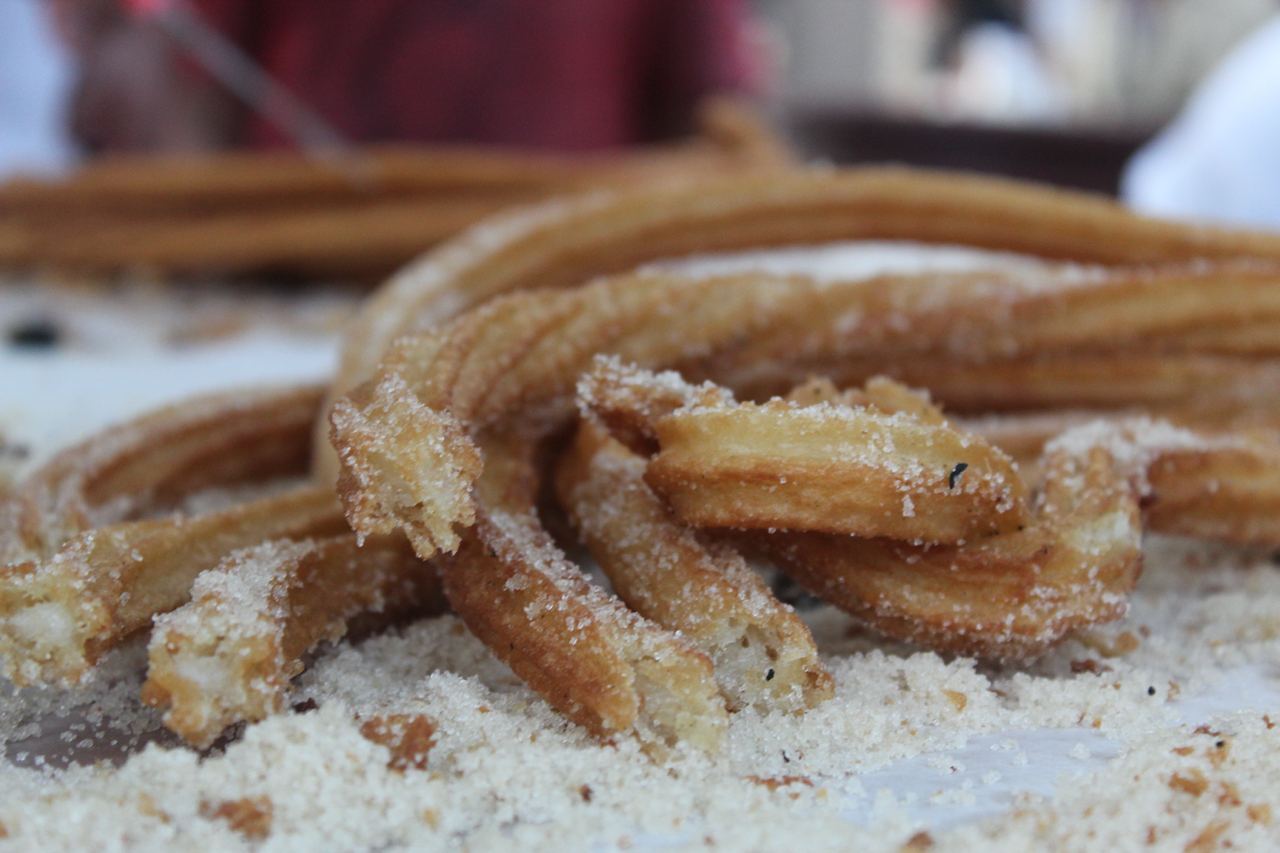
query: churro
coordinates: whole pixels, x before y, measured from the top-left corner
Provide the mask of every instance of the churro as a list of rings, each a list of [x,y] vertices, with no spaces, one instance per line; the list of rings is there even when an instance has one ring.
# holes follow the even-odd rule
[[[1024,522],[1024,485],[1007,456],[976,437],[956,431],[943,421],[927,422],[914,415],[820,402],[808,405],[778,399],[761,405],[734,403],[729,394],[685,385],[676,374],[659,375],[635,370],[621,381],[632,400],[647,383],[658,395],[683,398],[686,402],[663,413],[651,401],[630,419],[653,418],[643,430],[654,437],[659,451],[649,464],[644,479],[684,522],[697,526],[817,531],[940,543],[1014,529]],[[611,398],[605,415],[616,420],[626,400],[606,387],[629,371],[615,363],[597,361],[596,369],[583,383],[589,408],[592,399]]]
[[[728,369],[724,379],[754,397],[780,393],[810,375],[827,375],[839,386],[856,386],[877,375],[886,375],[912,386],[927,387],[938,401],[957,414],[1075,409],[1110,410],[1138,409],[1179,420],[1207,424],[1272,426],[1280,422],[1280,365],[1273,360],[1193,353],[1091,350],[1058,352],[976,361],[942,355],[907,358],[820,358],[793,366],[774,361],[764,368]]]
[[[319,388],[223,392],[171,405],[101,432],[57,455],[27,477],[17,490],[12,535],[5,537],[9,545],[8,561],[51,555],[69,538],[91,528],[172,509],[180,500],[201,490],[304,474],[309,440],[306,424],[315,417],[320,398]]]
[[[1123,265],[1175,264],[1199,259],[1280,261],[1280,237],[1226,232],[1142,218],[1098,198],[995,179],[889,168],[842,170],[805,170],[672,187],[660,187],[556,202],[490,222],[403,270],[367,302],[348,338],[335,391],[340,394],[369,378],[392,341],[403,334],[427,330],[497,295],[527,288],[572,286],[646,262],[694,253],[821,243],[838,240],[891,239],[960,244],[1088,264]]]
[[[731,548],[701,540],[695,532],[680,525],[644,482],[645,460],[616,442],[597,423],[582,421],[574,445],[560,462],[555,483],[561,500],[594,558],[609,578],[616,593],[635,611],[681,634],[712,659],[717,680],[732,709],[753,705],[763,710],[806,708],[831,695],[830,677],[820,662],[809,630],[790,608],[777,600],[760,577]]]
[[[709,659],[677,635],[645,619],[590,582],[553,543],[537,519],[531,499],[538,479],[532,467],[529,443],[512,434],[487,440],[485,475],[477,490],[477,523],[464,534],[456,554],[437,561],[448,600],[473,633],[483,641],[531,687],[565,715],[601,737],[632,731],[656,750],[684,741],[709,751],[718,748],[726,727],[725,710]]]
[[[1119,618],[1125,613],[1125,597],[1136,581],[1141,567],[1140,526],[1137,491],[1107,449],[1095,448],[1082,454],[1060,453],[1047,462],[1046,486],[1036,515],[1026,529],[982,539],[959,546],[921,546],[881,539],[851,539],[804,533],[755,536],[751,541],[801,584],[882,633],[932,649],[998,659],[1017,659],[1035,656],[1077,628]]]
[[[1150,529],[1246,544],[1280,545],[1274,510],[1280,471],[1275,447],[1235,436],[1207,436],[1141,418],[1094,422],[1068,430],[1048,443],[1043,462],[1045,484],[1037,517],[1026,530],[954,547],[929,548],[882,540],[852,540],[804,534],[755,537],[751,542],[772,556],[801,583],[883,633],[935,649],[1003,659],[1033,657],[1077,627],[1122,616],[1124,595],[1137,577],[1138,501]]]
[[[1010,453],[1030,482],[1043,480],[1041,455],[1048,444],[1063,435],[1095,435],[1101,443],[1109,432],[1128,437],[1130,457],[1140,449],[1147,457],[1143,464],[1131,463],[1142,501],[1144,527],[1156,532],[1219,540],[1240,545],[1280,546],[1280,525],[1276,521],[1280,507],[1280,446],[1274,429],[1224,429],[1197,425],[1189,418],[1177,427],[1144,419],[1141,415],[1064,410],[1046,413],[1010,414],[957,421],[959,426]],[[788,399],[875,407],[887,412],[907,412],[932,422],[946,422],[943,413],[924,392],[878,376],[861,388],[838,389],[829,379],[813,379],[792,391]]]
[[[868,281],[820,282],[799,278],[742,275],[701,279],[668,274],[649,273],[613,278],[577,290],[518,294],[496,299],[431,333],[402,339],[387,356],[377,377],[334,405],[331,414],[333,440],[344,465],[339,488],[354,528],[365,533],[384,533],[403,526],[423,556],[456,547],[456,528],[473,522],[469,491],[482,465],[471,436],[477,429],[526,410],[553,425],[571,415],[571,389],[597,353],[613,353],[648,368],[686,364],[714,364],[719,372],[734,374],[739,342],[782,324],[830,342],[824,356],[838,360],[843,346],[859,347],[859,324],[879,325],[882,317],[867,306],[882,304],[883,293],[896,290],[909,300],[930,293],[933,306],[948,292],[957,304],[984,311],[986,283],[974,276],[893,277]]]
[[[322,540],[272,542],[232,552],[211,569],[196,576],[189,603],[157,617],[150,642],[148,677],[142,692],[145,702],[165,709],[165,724],[195,746],[206,747],[231,724],[258,720],[284,709],[290,680],[304,669],[303,656],[323,641],[334,642],[346,634],[350,621],[375,613],[389,620],[397,614],[439,612],[443,603],[435,571],[415,557],[402,538],[370,541],[361,547],[350,533]]]
[[[180,510],[185,500],[228,486],[263,485],[304,473],[309,450],[309,427],[320,398],[316,388],[220,393],[176,404],[103,431],[61,453],[30,474],[0,514],[0,556],[0,657],[11,680],[23,684],[46,680],[78,681],[102,654],[148,623],[152,615],[185,602],[194,576],[217,563],[226,552],[271,539],[325,535],[346,529],[338,505],[328,490],[304,486],[190,517]]]
[[[182,521],[146,518],[199,488],[259,477],[258,443],[226,433],[218,455],[165,438],[156,462],[125,463],[80,482],[58,473],[13,504],[23,560],[0,584],[0,615],[34,636],[45,608],[75,629],[43,646],[9,639],[19,678],[78,677],[101,651],[196,591],[195,601],[157,622],[149,699],[170,706],[170,725],[197,744],[280,708],[303,653],[359,615],[400,598],[406,571],[434,559],[445,595],[468,628],[552,706],[601,738],[634,731],[655,749],[683,741],[712,750],[723,735],[729,707],[799,710],[823,699],[829,687],[807,631],[748,568],[737,547],[765,552],[805,586],[887,635],[945,651],[1007,660],[1030,658],[1081,628],[1121,617],[1140,568],[1142,528],[1254,544],[1280,544],[1280,445],[1274,440],[1280,373],[1270,359],[1280,326],[1280,238],[1183,227],[1132,216],[1105,202],[983,179],[881,170],[782,172],[595,194],[505,216],[432,253],[394,278],[354,323],[326,412],[335,455],[316,447],[315,485],[292,494],[281,508],[260,501]],[[845,278],[632,267],[690,253],[868,238],[952,243],[1035,256],[966,272]],[[538,503],[547,467],[534,457],[582,416],[577,442],[556,467],[559,499],[623,600],[592,584],[543,528]],[[356,564],[384,551],[395,569],[363,579]],[[239,546],[258,546],[251,560],[233,558],[197,579]],[[354,537],[337,515],[328,484],[334,479]],[[293,419],[278,442],[306,448]],[[144,558],[136,571],[119,562],[137,546]],[[732,127],[744,149],[769,147]],[[135,544],[155,524],[154,552]],[[58,575],[74,559],[91,568]],[[299,471],[296,455],[274,473]],[[1178,425],[1131,416],[1155,412]],[[334,535],[324,542],[271,542]],[[205,472],[214,455],[228,466]]]
[[[329,489],[303,488],[193,517],[176,516],[117,523],[78,534],[50,557],[0,566],[0,658],[10,679],[21,685],[42,681],[78,682],[102,654],[148,624],[153,615],[177,607],[188,599],[192,582],[200,572],[215,567],[228,552],[272,540],[337,534],[347,529],[339,506]]]
[[[703,134],[678,144],[588,157],[480,148],[375,147],[320,161],[291,154],[237,152],[194,157],[116,157],[90,164],[65,181],[19,179],[0,185],[0,265],[46,268],[96,276],[134,269],[162,275],[253,272],[365,279],[386,274],[434,244],[499,209],[565,193],[776,168],[790,160],[784,146],[742,107],[724,103],[707,106]]]

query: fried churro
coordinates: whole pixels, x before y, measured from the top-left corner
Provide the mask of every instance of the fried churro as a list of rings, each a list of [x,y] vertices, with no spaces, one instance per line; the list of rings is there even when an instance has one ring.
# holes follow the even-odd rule
[[[956,306],[985,311],[989,283],[976,276],[892,277],[867,281],[817,282],[808,279],[756,275],[692,278],[670,274],[647,273],[609,279],[577,290],[510,295],[490,302],[434,332],[404,339],[386,357],[378,376],[334,405],[331,416],[333,440],[344,465],[339,488],[355,529],[377,534],[403,526],[424,556],[456,546],[454,526],[471,524],[470,488],[482,466],[470,434],[523,410],[554,421],[570,416],[570,390],[596,353],[613,353],[647,368],[690,363],[715,365],[717,371],[733,376],[741,341],[780,325],[806,330],[829,343],[823,355],[837,360],[843,346],[860,347],[859,326],[883,321],[868,305],[881,305],[885,291],[899,291],[907,301],[929,294],[932,306],[947,292]]]
[[[764,404],[736,404],[726,391],[684,385],[677,374],[657,375],[598,360],[594,372],[583,381],[588,409],[594,399],[606,399],[605,419],[620,419],[619,408],[637,398],[647,384],[660,397],[684,399],[683,404],[660,412],[661,403],[646,400],[628,420],[653,419],[642,428],[657,441],[658,453],[649,464],[644,479],[684,522],[697,526],[818,531],[940,543],[1014,529],[1024,522],[1024,486],[1008,457],[976,437],[959,432],[944,422],[859,406],[774,400]],[[605,387],[621,382],[623,394]]]
[[[726,729],[725,708],[708,658],[675,634],[642,617],[592,583],[556,547],[538,520],[531,501],[538,482],[531,460],[529,443],[517,435],[505,435],[487,440],[485,476],[478,487],[478,522],[465,533],[456,554],[438,561],[443,585],[451,605],[471,630],[552,706],[600,737],[631,731],[657,750],[683,741],[708,750],[717,749]]]
[[[26,478],[16,492],[16,537],[26,557],[50,557],[68,538],[91,528],[173,508],[183,498],[201,490],[299,475],[305,472],[309,439],[307,425],[316,415],[321,393],[318,388],[227,392],[184,401],[102,431],[57,455]]]
[[[967,245],[1089,264],[1122,265],[1164,265],[1201,259],[1280,261],[1280,237],[1225,232],[1142,218],[1098,198],[993,179],[890,168],[844,170],[808,170],[594,196],[546,206],[489,223],[403,270],[367,302],[347,341],[335,390],[341,394],[370,377],[392,341],[401,335],[430,328],[497,295],[527,288],[572,286],[646,262],[694,253],[821,243],[835,240],[894,239]]]
[[[399,614],[439,612],[443,605],[438,579],[431,567],[419,561],[402,538],[370,541],[361,547],[350,533],[321,540],[273,542],[231,552],[214,567],[196,576],[189,603],[157,617],[150,642],[148,677],[142,693],[146,703],[165,709],[165,724],[195,746],[206,747],[231,724],[259,720],[284,709],[290,680],[304,669],[303,656],[322,642],[334,642],[346,634],[350,622],[376,614],[388,620]]]
[[[196,571],[219,563],[231,547],[260,546],[251,562],[231,560],[196,582],[196,600],[158,623],[149,697],[171,705],[170,724],[196,743],[277,708],[304,652],[386,598],[375,578],[357,578],[355,536],[411,566],[402,533],[420,560],[434,559],[444,593],[467,627],[551,705],[601,738],[634,731],[656,749],[682,741],[713,749],[725,732],[726,707],[800,710],[821,700],[829,687],[805,627],[768,592],[736,547],[765,552],[805,586],[886,635],[944,651],[1012,661],[1033,656],[1084,627],[1121,617],[1141,565],[1142,529],[1260,544],[1280,543],[1280,444],[1275,439],[1280,372],[1270,358],[1280,325],[1280,238],[1186,227],[1136,217],[1102,201],[985,179],[875,169],[780,172],[590,195],[498,218],[409,266],[368,303],[348,339],[326,413],[335,456],[316,453],[313,522],[322,528],[336,517],[327,488],[334,479],[352,529],[293,532],[274,509],[229,531],[208,514],[190,520],[210,560],[190,560],[191,544],[164,544],[139,575],[100,566],[56,603],[96,602],[69,643],[14,648],[25,677],[76,674],[140,620],[184,602]],[[833,277],[634,266],[689,254],[864,238],[903,239],[1023,253],[967,272]],[[113,474],[61,526],[25,535],[26,559],[46,573],[106,521],[140,526],[191,488],[183,473],[199,455],[178,450],[153,479]],[[547,470],[533,453],[553,446],[580,414],[577,441],[555,467],[558,498],[622,599],[592,584],[543,527],[538,502]],[[116,586],[98,596],[99,575],[123,577],[146,592],[126,615]],[[254,576],[232,609],[228,591],[245,571]],[[266,540],[324,536],[336,541],[259,545]],[[28,496],[20,507],[79,503]],[[768,146],[730,127],[744,148]],[[253,460],[229,437],[227,456]]]
[[[616,593],[635,611],[683,635],[713,660],[716,678],[732,709],[753,705],[763,710],[806,708],[831,695],[830,677],[820,662],[810,632],[790,607],[779,603],[762,580],[732,548],[705,541],[677,522],[644,481],[645,460],[616,442],[599,425],[583,420],[572,448],[559,462],[556,483],[560,498],[593,556],[609,578]]]
[[[345,528],[338,504],[329,490],[305,486],[193,516],[179,511],[184,500],[221,487],[270,483],[304,473],[309,450],[309,424],[320,400],[318,388],[221,393],[177,404],[105,430],[54,457],[25,480],[9,504],[0,579],[0,657],[10,678],[19,683],[80,680],[103,653],[148,624],[151,616],[182,604],[197,573],[216,564],[226,552],[271,539],[288,539],[342,532]]]
[[[217,565],[228,552],[267,541],[339,534],[347,529],[338,504],[328,489],[302,488],[202,515],[146,519],[108,525],[79,534],[48,558],[0,566],[0,658],[10,679],[20,684],[48,681],[78,682],[101,655],[150,623],[152,616],[179,606],[188,599],[193,580],[203,571]]]
[[[784,146],[741,106],[719,103],[707,107],[703,134],[674,145],[584,157],[498,149],[400,146],[367,148],[342,157],[314,160],[293,154],[236,152],[196,157],[115,157],[92,163],[63,181],[19,179],[0,185],[0,263],[100,276],[134,269],[162,275],[253,272],[363,279],[387,274],[431,246],[501,208],[592,189],[775,169],[790,160]]]
[[[1140,526],[1137,492],[1106,449],[1093,449],[1082,455],[1061,453],[1047,463],[1046,487],[1036,514],[1028,528],[956,546],[919,546],[890,540],[838,538],[819,534],[790,533],[758,536],[750,540],[802,585],[882,633],[932,649],[996,659],[1021,659],[1037,655],[1077,628],[1119,618],[1125,613],[1125,596],[1136,581],[1141,567]]]

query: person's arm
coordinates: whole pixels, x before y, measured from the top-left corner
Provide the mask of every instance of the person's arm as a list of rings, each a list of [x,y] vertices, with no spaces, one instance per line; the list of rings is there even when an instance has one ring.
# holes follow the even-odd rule
[[[72,133],[91,151],[162,151],[207,150],[230,144],[239,118],[239,107],[217,84],[192,68],[165,34],[153,24],[124,15],[113,0],[58,0],[55,7],[59,28],[77,56],[80,68],[79,81],[70,105],[69,118]],[[236,22],[245,7],[241,0],[202,0],[192,4],[206,19],[234,37],[226,22]]]

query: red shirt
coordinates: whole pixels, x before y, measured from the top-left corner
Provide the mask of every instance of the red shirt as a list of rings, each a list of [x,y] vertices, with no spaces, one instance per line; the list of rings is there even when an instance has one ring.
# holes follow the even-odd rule
[[[686,132],[696,102],[711,92],[743,89],[753,72],[744,37],[747,20],[744,0],[269,0],[192,0],[192,5],[344,135],[355,141],[403,140],[476,142],[575,150],[625,145]],[[247,117],[242,142],[265,147],[284,145],[288,141],[256,115]]]

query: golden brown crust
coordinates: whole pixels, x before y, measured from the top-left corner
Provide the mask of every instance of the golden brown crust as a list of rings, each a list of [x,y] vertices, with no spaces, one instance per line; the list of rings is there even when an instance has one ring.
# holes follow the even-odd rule
[[[718,683],[733,711],[751,704],[763,710],[808,708],[831,695],[831,678],[819,661],[810,631],[789,607],[779,602],[735,550],[701,541],[695,533],[679,524],[644,482],[645,460],[616,442],[599,426],[584,420],[571,449],[560,459],[556,479],[557,490],[579,533],[623,601],[640,614],[684,636],[712,659]]]
[[[660,451],[647,468],[645,481],[668,502],[678,517],[695,526],[825,532],[938,543],[950,543],[1020,527],[1025,517],[1024,485],[1008,456],[977,438],[944,426],[929,426],[910,416],[886,416],[870,410],[824,404],[807,408],[776,401],[760,405],[747,403],[726,409],[680,410],[656,423]]]
[[[1149,529],[1164,533],[1212,539],[1238,544],[1280,547],[1280,448],[1273,435],[1269,441],[1239,439],[1231,436],[1215,437],[1208,433],[1205,437],[1206,448],[1163,453],[1148,469],[1144,509],[1145,523]]]

